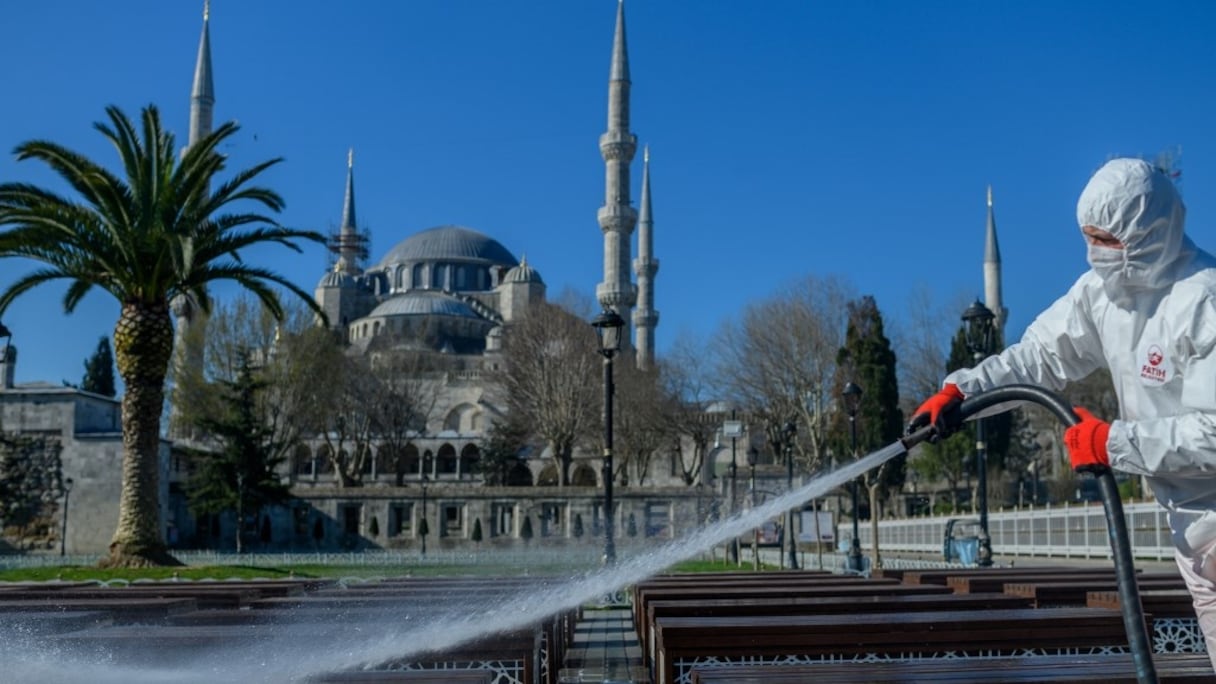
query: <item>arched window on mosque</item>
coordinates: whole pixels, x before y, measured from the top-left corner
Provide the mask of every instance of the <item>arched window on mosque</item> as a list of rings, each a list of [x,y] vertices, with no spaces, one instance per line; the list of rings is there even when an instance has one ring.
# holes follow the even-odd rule
[[[439,449],[437,455],[437,461],[438,469],[437,474],[442,475],[454,475],[457,471],[457,457],[455,448],[449,443],[445,443]]]
[[[453,432],[459,434],[465,434],[476,430],[476,422],[479,411],[474,405],[467,403],[463,403],[452,408],[444,418],[443,430]]]
[[[520,462],[513,465],[508,474],[506,484],[509,486],[533,486],[533,476],[531,471],[524,463]]]
[[[315,477],[317,470],[315,460],[315,456],[307,446],[301,444],[296,447],[293,454],[293,472],[299,478],[310,478]]]
[[[328,474],[333,473],[334,469],[333,464],[333,460],[331,457],[332,451],[328,445],[321,445],[318,449],[314,460],[316,464],[316,474]]]
[[[418,448],[412,444],[408,444],[404,449],[402,464],[402,471],[404,475],[417,476],[421,475],[420,467],[421,465]]]
[[[461,450],[460,459],[460,470],[462,477],[473,477],[477,472],[477,468],[480,458],[480,451],[476,444],[469,443]]]
[[[584,463],[579,465],[575,468],[571,478],[571,484],[574,486],[579,486],[594,487],[598,485],[595,469]]]
[[[375,464],[374,473],[378,476],[395,474],[397,465],[396,450],[390,446],[384,446],[375,451]]]
[[[438,264],[433,267],[432,273],[431,286],[433,289],[448,290],[448,282],[449,264]]]
[[[424,268],[423,264],[415,264],[411,270],[411,278],[410,289],[424,289],[426,286]]]

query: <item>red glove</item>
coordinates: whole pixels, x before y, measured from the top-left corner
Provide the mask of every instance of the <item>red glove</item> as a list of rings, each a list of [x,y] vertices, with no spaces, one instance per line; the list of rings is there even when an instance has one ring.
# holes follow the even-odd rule
[[[936,428],[938,437],[945,437],[956,431],[960,427],[962,422],[956,410],[965,397],[955,384],[947,383],[941,391],[924,401],[914,414],[909,426],[909,433],[925,426],[931,425]]]
[[[1107,449],[1107,443],[1110,427],[1109,423],[1101,420],[1082,407],[1074,407],[1075,413],[1081,418],[1081,422],[1066,429],[1064,436],[1064,441],[1069,453],[1071,464],[1075,471],[1094,471],[1109,467],[1109,459]]]

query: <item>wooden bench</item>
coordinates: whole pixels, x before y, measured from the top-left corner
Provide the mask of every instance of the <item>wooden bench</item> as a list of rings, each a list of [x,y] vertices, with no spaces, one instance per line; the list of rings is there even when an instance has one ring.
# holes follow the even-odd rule
[[[1052,581],[1007,583],[1003,585],[1003,593],[1030,598],[1036,607],[1063,606],[1067,605],[1082,606],[1087,605],[1088,594],[1092,591],[1117,592],[1119,584],[1113,579],[1078,582],[1071,581],[1063,582]],[[1137,577],[1137,585],[1140,591],[1186,589],[1185,583],[1177,574],[1168,577],[1142,576]]]
[[[1004,584],[1015,583],[1031,584],[1038,583],[1083,583],[1087,582],[1098,584],[1116,582],[1116,577],[1114,571],[1097,571],[1086,573],[1078,573],[1066,575],[1009,573],[977,574],[962,576],[952,576],[947,578],[946,585],[957,593],[977,593],[1002,592]]]
[[[105,653],[116,662],[130,661],[150,666],[172,667],[196,658],[219,654],[235,662],[246,660],[254,662],[263,656],[258,651],[286,644],[305,652],[327,650],[355,637],[346,624],[277,624],[180,626],[164,625],[117,626],[88,629],[47,637],[46,641],[64,652]],[[526,629],[492,635],[436,652],[421,652],[377,663],[377,669],[388,672],[403,671],[408,667],[425,670],[446,663],[494,662],[522,681],[533,682],[539,676],[536,632]],[[410,644],[401,644],[404,651]]]
[[[67,654],[76,649],[147,664],[172,666],[195,656],[214,657],[217,652],[257,660],[257,649],[290,642],[294,648],[325,650],[352,638],[352,625],[366,625],[372,634],[404,633],[405,614],[420,628],[428,627],[418,616],[451,616],[453,598],[486,602],[516,597],[523,588],[539,583],[535,577],[504,581],[465,578],[395,582],[368,582],[344,587],[330,580],[143,582],[107,587],[95,583],[9,584],[0,594],[0,624],[29,624]],[[503,677],[554,684],[573,633],[576,611],[567,609],[528,626],[488,636],[439,652],[420,654],[381,664],[385,670],[372,673],[334,673],[327,681],[496,681]],[[468,663],[486,663],[485,668],[452,680],[447,675],[479,666]],[[73,611],[70,616],[64,610],[90,608],[89,614]]]
[[[444,669],[428,671],[407,670],[393,671],[367,671],[339,673],[332,673],[306,679],[307,684],[358,684],[363,683],[386,684],[396,683],[407,684],[493,684],[495,676],[491,670],[466,670]]]
[[[635,585],[633,592],[633,616],[635,625],[641,624],[645,616],[645,604],[653,598],[712,599],[722,597],[759,597],[788,595],[793,596],[803,590],[830,587],[858,587],[901,586],[897,580],[871,580],[856,576],[823,574],[801,575],[794,577],[787,577],[779,581],[740,581],[736,579],[719,579],[712,576],[690,578],[677,582],[646,582]]]
[[[117,600],[117,601],[153,598],[186,598],[195,600],[199,607],[214,608],[239,608],[261,597],[255,590],[238,588],[188,587],[157,587],[141,588],[116,587],[60,590],[46,590],[28,589],[7,591],[0,594],[0,603],[17,600],[67,601],[85,599]]]
[[[907,658],[914,655],[997,656],[1037,649],[1049,654],[1065,649],[1100,649],[1127,646],[1121,612],[1095,608],[1028,609],[981,611],[936,611],[840,615],[735,617],[723,618],[660,618],[654,624],[657,653],[654,667],[657,684],[673,684],[686,678],[688,671],[709,661],[772,657],[836,658],[851,657]]]
[[[977,594],[964,596],[947,593],[944,588],[916,587],[936,591],[878,596],[834,596],[769,599],[723,599],[694,602],[655,600],[648,605],[646,625],[653,625],[656,619],[674,617],[711,617],[809,615],[840,615],[862,613],[886,613],[943,610],[990,610],[1031,607],[1028,599],[996,593],[983,595]],[[656,649],[653,629],[639,630],[646,662],[652,662]]]
[[[969,660],[955,659],[928,659],[891,662],[840,662],[793,665],[698,667],[691,671],[692,684],[858,684],[992,684],[996,682],[1104,682],[1110,684],[1136,684],[1135,663],[1130,654],[1105,654],[1101,655],[1053,655]],[[1159,682],[1165,684],[1210,684],[1215,676],[1208,656],[1201,654],[1161,654],[1153,657]]]
[[[105,615],[108,621],[118,624],[137,622],[158,621],[175,614],[182,614],[198,610],[197,602],[192,598],[79,598],[72,596],[49,598],[0,600],[0,620],[4,620],[9,613],[27,614],[36,612],[87,611]]]
[[[1101,574],[1108,573],[1114,577],[1114,568],[1101,568],[1054,566],[1029,566],[1031,567],[1008,568],[981,567],[942,569],[908,570],[903,572],[900,581],[910,584],[933,584],[948,585],[951,577],[985,576],[989,577],[1006,576],[1016,576],[1033,577],[1048,576],[1064,578],[1070,576]]]
[[[1142,607],[1144,612],[1156,618],[1163,617],[1195,617],[1193,598],[1187,589],[1146,589],[1139,593]],[[1086,594],[1086,606],[1121,609],[1121,598],[1118,591],[1090,591]]]
[[[684,602],[692,604],[721,599],[767,599],[792,600],[802,598],[840,596],[857,598],[875,596],[950,593],[945,587],[913,587],[892,581],[868,582],[849,581],[834,583],[825,581],[820,583],[785,586],[688,585],[658,588],[652,587],[643,592],[635,593],[633,610],[635,627],[639,633],[639,643],[647,644],[648,632],[653,626],[646,617],[650,602],[659,600]],[[644,659],[647,652],[643,649]]]
[[[68,610],[66,611],[31,611],[27,612],[11,611],[0,614],[0,633],[19,633],[27,637],[69,633],[74,631],[111,624],[109,616],[103,612]]]

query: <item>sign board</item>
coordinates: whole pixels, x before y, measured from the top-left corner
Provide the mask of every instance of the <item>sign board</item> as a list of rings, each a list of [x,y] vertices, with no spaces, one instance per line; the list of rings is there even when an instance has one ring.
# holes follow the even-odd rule
[[[831,544],[835,543],[835,532],[834,515],[832,511],[807,511],[800,512],[798,541],[811,543],[820,542]]]
[[[742,436],[743,430],[742,422],[735,420],[728,420],[724,422],[722,433],[725,438],[737,438]]]

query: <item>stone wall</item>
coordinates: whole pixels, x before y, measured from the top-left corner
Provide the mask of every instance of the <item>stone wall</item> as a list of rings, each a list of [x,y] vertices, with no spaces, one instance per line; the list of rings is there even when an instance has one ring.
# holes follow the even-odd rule
[[[15,551],[58,549],[61,533],[63,483],[60,440],[52,437],[9,434],[0,434],[0,531],[5,549]]]

